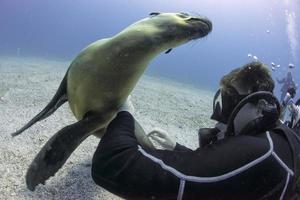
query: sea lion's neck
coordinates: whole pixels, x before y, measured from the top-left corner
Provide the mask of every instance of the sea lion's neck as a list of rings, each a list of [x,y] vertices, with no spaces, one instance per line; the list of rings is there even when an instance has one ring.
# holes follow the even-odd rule
[[[125,30],[113,37],[111,41],[113,46],[118,47],[122,51],[127,52],[131,52],[131,55],[136,57],[139,56],[142,60],[148,59],[150,60],[156,56],[160,53],[173,47],[173,45],[167,43],[162,36],[162,35],[151,32],[144,31],[143,29],[134,29],[128,31]]]

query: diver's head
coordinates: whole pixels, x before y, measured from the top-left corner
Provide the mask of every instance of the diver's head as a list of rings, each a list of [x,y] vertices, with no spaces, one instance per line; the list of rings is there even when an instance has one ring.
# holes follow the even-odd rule
[[[239,68],[233,70],[222,78],[220,82],[220,90],[216,94],[214,100],[214,110],[213,114],[211,118],[220,122],[227,124],[229,118],[232,112],[239,102],[247,96],[251,94],[256,92],[261,91],[273,92],[274,86],[274,82],[271,77],[271,73],[266,65],[256,61],[247,64]]]
[[[259,62],[252,62],[232,71],[221,79],[220,84],[221,88],[217,93],[214,100],[214,111],[211,118],[223,123],[227,124],[227,128],[225,132],[225,136],[230,136],[244,134],[256,134],[270,129],[276,125],[280,115],[280,104],[276,97],[273,95],[274,83],[271,77],[271,74],[267,66]],[[220,98],[218,102],[218,95]]]
[[[259,62],[252,62],[232,71],[223,77],[220,82],[220,89],[216,92],[213,103],[213,112],[211,119],[218,121],[215,128],[219,130],[219,133],[212,129],[199,132],[199,139],[202,146],[213,143],[216,139],[243,134],[256,134],[270,129],[275,125],[279,118],[280,114],[280,104],[277,99],[273,94],[274,82],[271,77],[271,73],[265,65]]]

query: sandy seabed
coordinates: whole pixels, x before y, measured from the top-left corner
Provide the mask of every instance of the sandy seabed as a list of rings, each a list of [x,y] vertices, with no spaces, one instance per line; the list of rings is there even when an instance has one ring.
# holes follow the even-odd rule
[[[60,170],[43,185],[39,185],[33,193],[26,188],[25,179],[26,171],[32,160],[49,138],[62,128],[76,121],[69,108],[67,102],[50,117],[36,124],[13,139],[10,134],[20,128],[39,112],[50,100],[55,93],[69,65],[69,62],[56,61],[37,58],[30,58],[0,57],[0,200],[39,199],[45,200],[54,199],[60,200],[69,199],[80,200],[121,199],[93,183],[90,175],[92,156],[99,142],[98,138],[91,136],[82,143],[71,156]],[[134,115],[148,133],[155,127],[159,127],[168,131],[173,139],[182,144],[194,149],[198,146],[197,131],[200,127],[209,127],[213,125],[213,121],[209,120],[212,109],[212,92],[195,88],[191,86],[160,78],[143,76],[132,93],[132,101],[135,108]]]

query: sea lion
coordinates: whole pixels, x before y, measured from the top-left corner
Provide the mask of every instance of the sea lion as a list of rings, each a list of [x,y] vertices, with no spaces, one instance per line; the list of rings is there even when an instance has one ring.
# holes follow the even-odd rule
[[[51,115],[59,106],[68,101],[71,109],[75,116],[79,121],[62,129],[53,136],[44,146],[35,158],[28,170],[26,177],[27,186],[30,190],[34,190],[36,185],[43,183],[51,176],[55,174],[81,142],[93,133],[100,136],[105,132],[105,128],[114,117],[117,111],[127,98],[131,92],[150,61],[157,55],[162,52],[180,45],[192,40],[206,36],[212,29],[212,24],[207,18],[194,16],[184,13],[151,13],[150,16],[135,23],[129,26],[115,36],[97,41],[91,44],[80,52],[71,64],[55,95],[48,105],[37,115],[31,120],[24,127],[12,134],[14,136],[19,134],[35,123]],[[135,133],[138,139],[141,144],[151,146],[151,142],[145,139],[145,135],[141,127],[137,122]]]

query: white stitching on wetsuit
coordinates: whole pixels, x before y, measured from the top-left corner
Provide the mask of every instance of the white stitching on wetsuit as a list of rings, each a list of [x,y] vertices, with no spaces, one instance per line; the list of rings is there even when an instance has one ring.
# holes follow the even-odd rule
[[[224,174],[219,176],[209,177],[203,177],[189,176],[182,173],[172,167],[171,167],[167,165],[161,160],[151,155],[146,152],[139,146],[138,145],[138,149],[142,154],[150,159],[154,162],[159,164],[162,168],[172,173],[179,178],[188,181],[205,183],[221,181],[227,179],[240,173],[263,161],[271,155],[273,151],[273,144],[272,140],[269,136],[269,133],[267,133],[268,138],[270,146],[270,150],[266,153],[258,158],[243,166],[230,172]]]
[[[282,200],[284,196],[289,182],[290,176],[289,172],[287,175],[287,177],[284,189],[283,190],[280,197],[280,200]]]
[[[203,177],[189,176],[182,173],[172,167],[171,167],[167,165],[161,160],[155,157],[143,150],[141,146],[138,146],[138,151],[140,151],[143,155],[159,165],[164,169],[170,172],[180,179],[180,181],[188,181],[202,183],[216,182],[224,180],[232,177],[250,168],[263,161],[273,154],[275,158],[279,163],[288,173],[288,180],[290,175],[294,176],[292,175],[294,174],[292,170],[288,168],[273,150],[273,142],[268,131],[266,133],[269,142],[270,148],[268,152],[258,158],[243,166],[230,172],[224,174],[219,176],[211,177]],[[281,195],[283,197],[286,190],[287,184],[288,186],[288,181],[287,181],[285,186]],[[180,197],[184,194],[180,194],[180,190],[177,198],[181,199]],[[180,185],[180,189],[184,190],[184,186],[183,184],[183,189]]]
[[[294,172],[283,162],[277,154],[273,151],[272,154],[274,157],[279,163],[287,172],[293,176],[294,174]]]
[[[177,200],[181,200],[184,192],[185,184],[185,180],[182,180],[181,178],[180,183],[179,192],[178,193]]]

